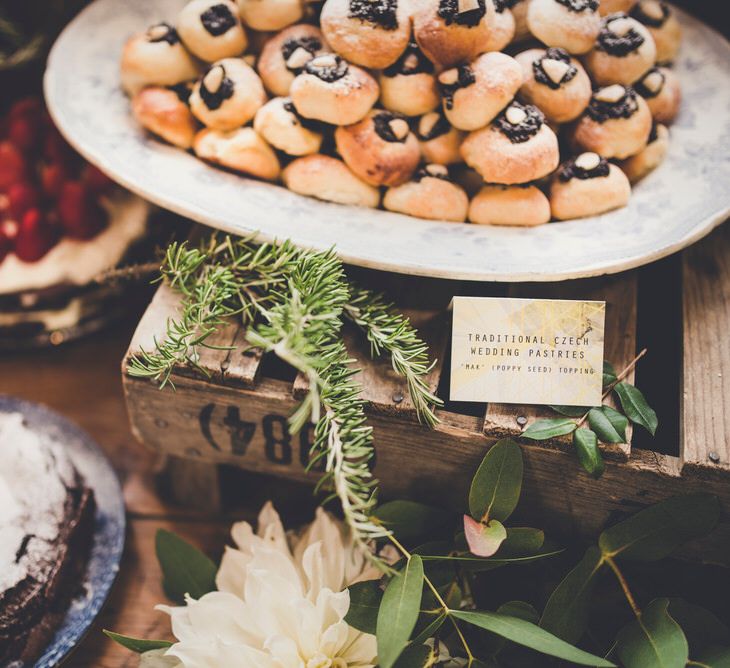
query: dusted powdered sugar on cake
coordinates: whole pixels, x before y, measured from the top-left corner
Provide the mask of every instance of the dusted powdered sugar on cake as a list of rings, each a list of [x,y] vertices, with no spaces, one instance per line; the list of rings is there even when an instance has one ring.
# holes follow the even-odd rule
[[[29,429],[20,413],[0,415],[0,516],[0,594],[17,584],[35,570],[41,569],[54,554],[54,546],[66,515],[66,502],[69,488],[78,486],[77,475],[73,466],[59,445]]]

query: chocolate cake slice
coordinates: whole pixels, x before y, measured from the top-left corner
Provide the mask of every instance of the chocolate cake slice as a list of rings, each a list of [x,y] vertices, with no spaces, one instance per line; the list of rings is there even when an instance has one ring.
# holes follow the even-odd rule
[[[78,588],[87,560],[92,539],[95,507],[93,491],[87,487],[61,446],[50,438],[31,430],[23,421],[23,416],[17,413],[0,415],[0,666],[13,666],[16,661],[31,665],[48,643]]]

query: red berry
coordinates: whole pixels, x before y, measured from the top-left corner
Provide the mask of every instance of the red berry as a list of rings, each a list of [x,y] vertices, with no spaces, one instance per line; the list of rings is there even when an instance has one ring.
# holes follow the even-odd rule
[[[62,187],[57,207],[60,222],[67,236],[78,239],[89,239],[95,236],[106,226],[106,214],[87,187],[79,181],[67,181]]]
[[[32,153],[39,144],[40,134],[40,126],[38,120],[29,117],[19,116],[8,120],[7,136],[9,141],[26,154]]]
[[[11,120],[18,118],[31,118],[40,119],[44,111],[44,106],[40,99],[35,97],[28,97],[17,101],[11,106],[7,116]]]
[[[2,262],[12,249],[12,242],[10,238],[6,235],[0,227],[0,264]]]
[[[62,164],[67,167],[71,166],[76,158],[75,152],[61,135],[55,127],[50,127],[46,134],[43,145],[43,157],[46,162]]]
[[[45,220],[38,209],[31,209],[24,214],[19,227],[14,250],[18,258],[26,262],[34,262],[40,259],[54,246],[58,239],[57,230]]]
[[[16,146],[7,141],[4,141],[0,143],[0,191],[5,191],[13,184],[25,179],[27,172],[27,162]]]
[[[84,168],[82,178],[84,182],[93,193],[98,194],[102,194],[107,192],[113,187],[114,183],[108,176],[92,164],[87,164]]]
[[[63,185],[69,179],[69,173],[67,168],[60,163],[51,163],[42,165],[40,171],[40,177],[42,188],[45,194],[52,198],[56,198],[60,195]]]
[[[26,211],[39,205],[40,196],[36,187],[26,182],[19,182],[10,186],[6,192],[7,204],[7,213],[10,218],[20,220]]]

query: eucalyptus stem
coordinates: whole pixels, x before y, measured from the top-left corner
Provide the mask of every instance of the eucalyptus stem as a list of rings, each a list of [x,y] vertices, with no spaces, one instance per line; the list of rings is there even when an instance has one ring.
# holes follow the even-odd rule
[[[641,616],[641,611],[636,602],[625,578],[623,574],[614,560],[611,556],[604,555],[603,560],[611,569],[614,573],[633,612],[639,620]]]

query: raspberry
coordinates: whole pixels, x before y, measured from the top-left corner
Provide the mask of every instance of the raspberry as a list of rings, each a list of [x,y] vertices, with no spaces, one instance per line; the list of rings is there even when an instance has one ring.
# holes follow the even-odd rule
[[[0,191],[6,191],[13,184],[25,180],[28,170],[27,162],[16,146],[6,140],[0,143]]]
[[[11,219],[20,220],[27,210],[38,207],[40,199],[39,193],[36,187],[29,183],[25,182],[19,182],[10,186],[6,193],[7,206],[6,207],[7,214]]]
[[[40,169],[40,179],[42,188],[45,194],[52,198],[56,198],[60,195],[63,185],[69,179],[69,173],[67,168],[60,163],[43,164]]]
[[[38,145],[40,136],[39,129],[40,129],[38,121],[27,117],[20,117],[13,119],[9,119],[8,123],[7,134],[8,140],[12,143],[26,155],[34,152]]]
[[[17,101],[11,106],[7,116],[10,121],[18,118],[31,118],[40,119],[44,112],[44,108],[40,99],[35,97],[28,97]]]
[[[113,187],[114,183],[108,176],[92,164],[87,164],[83,171],[82,178],[84,182],[93,193],[98,194],[102,194],[107,192]]]
[[[89,190],[84,184],[78,181],[67,181],[62,187],[57,207],[60,222],[64,230],[69,237],[79,239],[90,239],[97,235],[106,225],[106,212],[102,209]]]
[[[42,258],[56,243],[58,239],[58,231],[43,218],[39,209],[35,208],[26,212],[21,221],[15,243],[15,255],[24,262],[35,262]]]

